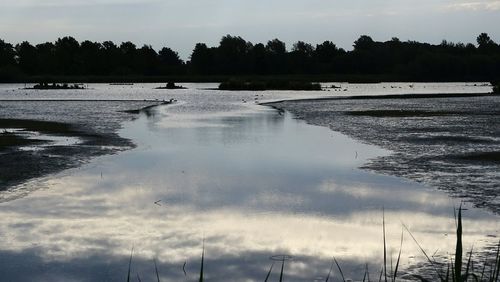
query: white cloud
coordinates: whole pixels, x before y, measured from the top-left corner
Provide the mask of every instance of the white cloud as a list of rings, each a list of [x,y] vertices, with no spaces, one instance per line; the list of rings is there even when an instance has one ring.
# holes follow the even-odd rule
[[[135,4],[141,4],[155,2],[159,2],[156,0],[101,0],[47,0],[43,1],[33,0],[6,0],[2,5],[6,7],[61,7],[84,6],[114,5]]]
[[[455,3],[447,5],[446,6],[447,9],[458,10],[482,11],[496,11],[500,10],[500,1],[472,1]]]

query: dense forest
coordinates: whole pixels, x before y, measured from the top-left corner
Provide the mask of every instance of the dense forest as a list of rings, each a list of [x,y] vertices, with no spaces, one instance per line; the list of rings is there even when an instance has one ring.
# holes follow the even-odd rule
[[[60,38],[55,42],[33,45],[26,41],[15,45],[6,42],[0,39],[0,82],[28,81],[32,78],[49,77],[121,77],[133,76],[137,77],[172,76],[183,77],[272,75],[305,75],[322,76],[349,75],[361,77],[385,77],[390,80],[436,81],[497,80],[500,76],[500,45],[496,43],[486,34],[482,33],[477,38],[477,44],[452,43],[444,40],[438,45],[409,41],[404,42],[396,38],[383,42],[374,41],[371,37],[363,35],[353,43],[353,50],[349,51],[339,48],[329,40],[315,46],[302,41],[296,42],[289,50],[283,41],[277,39],[271,40],[266,43],[253,44],[240,37],[227,35],[220,40],[219,46],[210,47],[203,43],[196,44],[188,61],[184,62],[175,51],[167,47],[157,51],[147,44],[139,48],[131,42],[124,42],[118,45],[110,41],[100,43],[88,41],[79,42],[73,37]]]

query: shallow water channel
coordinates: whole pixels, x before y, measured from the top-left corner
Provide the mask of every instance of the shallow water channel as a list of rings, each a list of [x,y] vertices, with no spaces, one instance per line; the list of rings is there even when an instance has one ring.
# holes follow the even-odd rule
[[[176,104],[157,107],[153,114],[125,123],[119,135],[132,139],[139,147],[116,155],[101,157],[81,167],[25,183],[16,189],[37,188],[26,196],[0,205],[0,267],[3,279],[10,281],[125,281],[128,273],[129,259],[132,251],[131,275],[135,280],[156,281],[155,261],[161,281],[198,281],[202,251],[204,250],[204,274],[206,281],[263,281],[274,261],[274,265],[269,281],[278,281],[282,261],[275,261],[281,255],[291,256],[284,266],[285,281],[325,281],[334,255],[348,279],[362,280],[367,262],[372,277],[377,277],[383,262],[383,238],[382,211],[384,207],[389,256],[396,260],[403,222],[428,253],[447,258],[454,252],[454,208],[458,207],[459,201],[433,189],[398,178],[374,174],[357,168],[369,159],[391,153],[374,146],[363,144],[326,128],[309,125],[287,113],[253,103],[243,103],[241,98],[213,97],[203,102],[173,94],[180,101]],[[479,250],[497,242],[500,226],[498,216],[469,207],[464,213],[464,247]],[[405,230],[402,257],[402,272],[424,260],[421,252]]]

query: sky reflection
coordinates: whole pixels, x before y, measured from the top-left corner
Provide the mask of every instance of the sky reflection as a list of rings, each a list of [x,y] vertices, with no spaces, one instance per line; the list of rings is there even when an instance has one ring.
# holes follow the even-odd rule
[[[120,134],[139,143],[139,148],[114,156],[102,157],[81,169],[76,169],[41,181],[48,189],[39,190],[22,199],[0,204],[1,227],[0,266],[10,278],[20,281],[40,280],[53,281],[73,280],[86,281],[125,280],[130,252],[134,248],[133,272],[143,279],[154,278],[153,258],[158,259],[162,281],[196,280],[203,240],[205,238],[207,278],[212,281],[262,281],[271,265],[270,256],[285,253],[295,257],[287,266],[287,281],[310,281],[319,276],[326,276],[333,254],[337,257],[350,278],[362,278],[365,261],[377,274],[382,258],[382,206],[386,209],[388,240],[392,254],[397,252],[403,221],[429,252],[445,256],[454,246],[453,208],[458,204],[443,193],[393,177],[377,175],[356,169],[369,159],[389,152],[353,141],[328,129],[305,124],[286,113],[282,115],[271,109],[252,105],[232,114],[196,114],[179,106],[159,108],[155,116],[141,118],[126,125]],[[479,249],[489,243],[487,235],[499,236],[498,217],[470,207],[465,213],[465,244]],[[420,251],[407,234],[403,252],[403,266],[407,266],[421,259]],[[187,278],[181,271],[186,261]]]

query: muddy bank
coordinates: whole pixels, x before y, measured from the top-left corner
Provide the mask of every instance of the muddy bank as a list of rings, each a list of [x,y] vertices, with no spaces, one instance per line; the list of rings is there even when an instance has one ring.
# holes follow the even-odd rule
[[[134,147],[133,141],[121,137],[117,133],[124,121],[131,120],[137,117],[141,109],[146,108],[150,114],[151,106],[161,104],[160,102],[146,101],[74,101],[0,101],[0,191],[34,178],[61,171],[65,169],[76,167],[94,157],[126,150]],[[0,201],[10,200],[4,197],[0,197]]]
[[[498,214],[500,213],[500,130],[500,97],[491,95],[452,97],[439,97],[435,96],[401,99],[401,97],[377,99],[371,98],[287,101],[268,104],[274,107],[287,110],[311,124],[329,127],[333,130],[370,144],[374,144],[393,151],[392,155],[373,159],[366,164],[362,168],[385,174],[408,178],[447,191],[453,196],[462,197],[480,207],[484,207]]]

